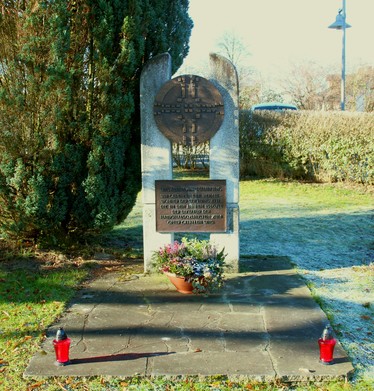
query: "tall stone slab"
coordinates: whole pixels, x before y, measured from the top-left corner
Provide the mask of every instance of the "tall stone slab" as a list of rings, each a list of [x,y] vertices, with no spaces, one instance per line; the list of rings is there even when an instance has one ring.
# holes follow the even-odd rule
[[[171,78],[171,58],[169,54],[165,53],[157,56],[150,60],[145,66],[142,71],[140,82],[141,127],[141,143],[142,190],[143,210],[143,237],[144,265],[145,271],[150,270],[152,261],[151,259],[153,251],[166,244],[174,241],[174,233],[160,233],[156,231],[155,216],[155,180],[168,180],[172,179],[172,150],[171,143],[159,130],[155,122],[153,111],[153,106],[155,97],[161,86]]]
[[[211,72],[204,76],[217,88],[223,99],[224,115],[223,122],[219,129],[210,140],[210,180],[225,180],[227,216],[226,230],[222,232],[210,232],[210,240],[220,248],[225,247],[226,263],[230,272],[237,272],[239,267],[239,134],[238,93],[238,78],[235,68],[232,63],[225,58],[216,54],[210,54]],[[156,227],[156,181],[173,180],[172,163],[172,148],[170,140],[159,130],[154,115],[154,103],[158,92],[163,85],[171,79],[171,57],[167,54],[163,54],[154,58],[147,63],[142,71],[140,88],[141,100],[142,171],[143,191],[143,228],[144,250],[144,265],[145,271],[151,270],[153,252],[159,249],[162,245],[174,242],[174,232],[157,232]]]
[[[219,90],[222,95],[224,101],[225,113],[224,120],[219,130],[210,141],[210,179],[226,179],[227,183],[227,219],[228,225],[226,233],[214,233],[210,234],[211,241],[225,247],[225,251],[227,254],[226,262],[230,270],[237,273],[239,266],[239,248],[240,244],[239,233],[239,111],[238,107],[239,93],[239,89],[238,76],[234,65],[226,58],[216,54],[210,54],[210,67],[211,69],[210,80]]]

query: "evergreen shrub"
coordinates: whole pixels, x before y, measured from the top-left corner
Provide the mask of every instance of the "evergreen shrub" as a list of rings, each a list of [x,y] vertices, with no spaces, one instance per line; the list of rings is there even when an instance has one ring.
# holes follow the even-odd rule
[[[140,147],[139,79],[144,63],[158,54],[167,52],[171,54],[174,73],[188,53],[188,43],[193,23],[188,15],[188,0],[71,0],[37,1],[7,2],[0,8],[0,237],[37,239],[41,237],[60,241],[73,236],[79,239],[83,234],[106,231],[124,219],[132,209],[141,186]]]
[[[374,113],[331,112],[309,111],[278,112],[264,111],[259,112],[241,111],[240,116],[240,160],[242,177],[253,176],[273,177],[335,182],[340,181],[350,181],[362,184],[370,185],[374,184]]]

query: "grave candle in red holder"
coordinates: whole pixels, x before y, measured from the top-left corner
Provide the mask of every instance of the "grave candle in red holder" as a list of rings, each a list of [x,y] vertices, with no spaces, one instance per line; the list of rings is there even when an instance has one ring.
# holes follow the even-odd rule
[[[60,327],[56,334],[56,339],[52,341],[54,346],[56,357],[56,365],[60,366],[64,366],[69,364],[69,356],[70,342],[71,342],[70,338],[68,338],[66,333],[62,327]]]
[[[325,365],[329,365],[333,364],[333,356],[334,348],[336,344],[336,339],[333,338],[332,331],[330,326],[326,326],[323,332],[321,337],[318,341],[320,353],[320,362]]]

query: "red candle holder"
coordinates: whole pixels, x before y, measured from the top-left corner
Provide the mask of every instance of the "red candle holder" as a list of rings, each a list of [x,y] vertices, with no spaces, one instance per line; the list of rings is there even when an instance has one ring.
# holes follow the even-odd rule
[[[334,363],[333,356],[334,348],[336,344],[336,339],[333,338],[332,333],[330,326],[326,326],[326,327],[323,332],[322,336],[318,341],[320,353],[320,362],[325,365],[330,365]]]
[[[54,339],[53,342],[54,348],[55,350],[56,360],[55,364],[58,366],[64,366],[69,364],[70,363],[69,356],[69,352],[71,340],[67,336],[65,332],[61,326],[57,332],[55,341]]]

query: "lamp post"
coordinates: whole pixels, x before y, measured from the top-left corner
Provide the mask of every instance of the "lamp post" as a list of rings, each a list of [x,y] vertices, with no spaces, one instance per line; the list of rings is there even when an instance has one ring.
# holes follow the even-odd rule
[[[328,26],[328,28],[342,30],[342,63],[341,86],[341,94],[340,107],[343,112],[345,109],[345,57],[346,35],[346,29],[352,27],[346,21],[346,0],[343,0],[342,9],[340,9],[335,21],[335,22]]]

